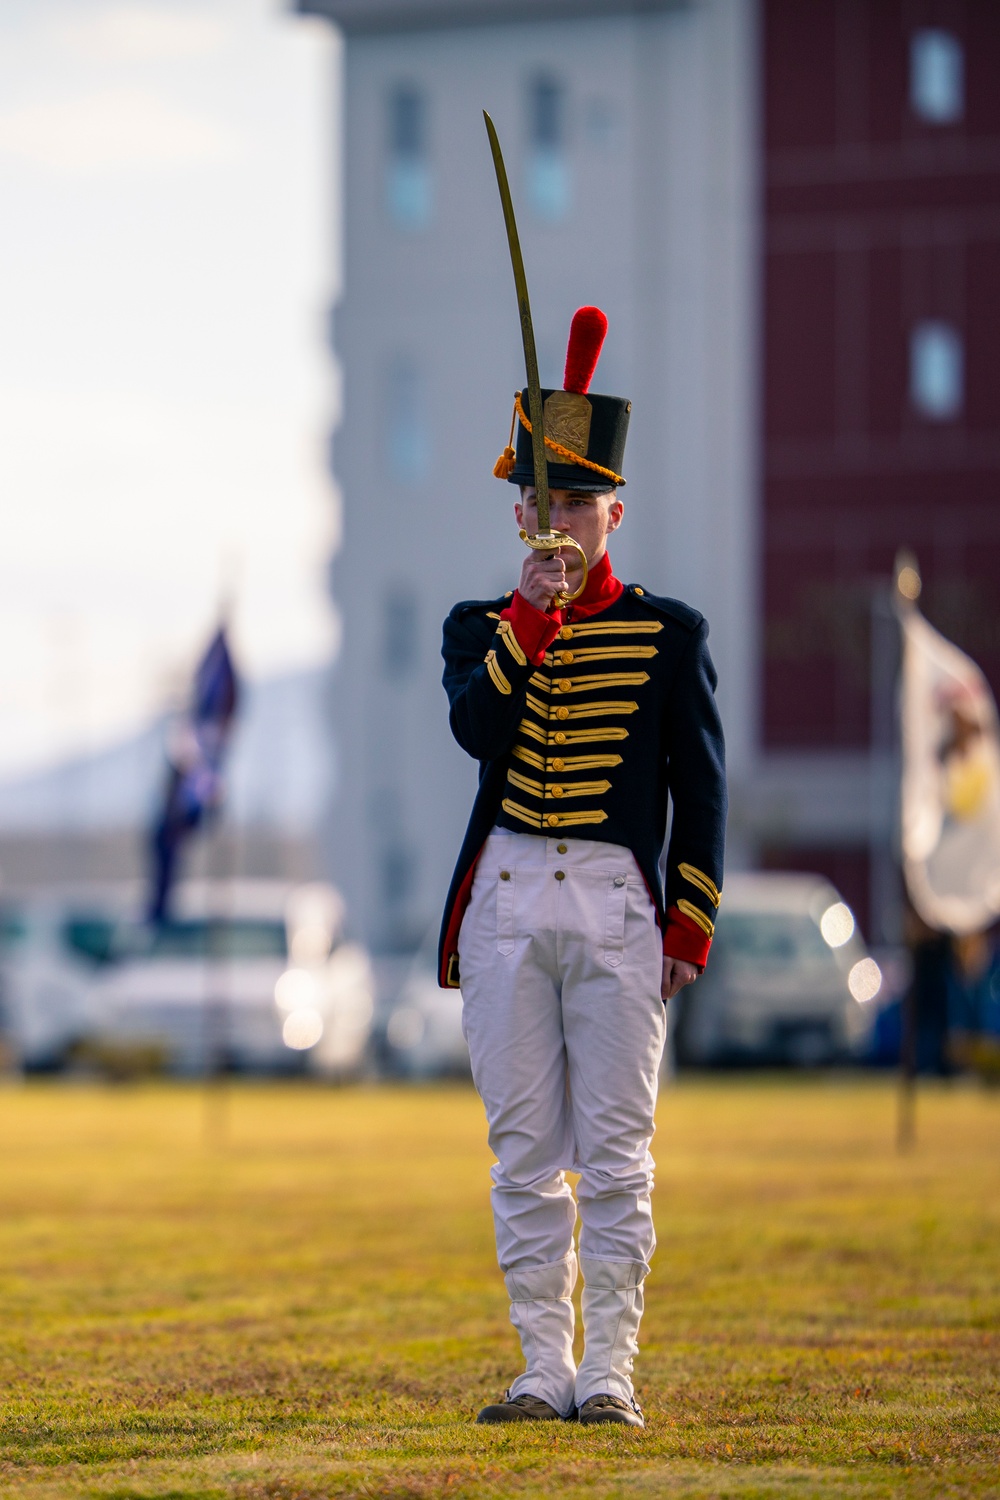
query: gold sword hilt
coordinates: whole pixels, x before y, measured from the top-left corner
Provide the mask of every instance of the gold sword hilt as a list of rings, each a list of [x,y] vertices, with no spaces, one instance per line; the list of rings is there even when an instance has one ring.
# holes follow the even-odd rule
[[[553,605],[560,609],[577,598],[582,594],[586,586],[588,575],[588,565],[585,551],[578,542],[567,534],[557,531],[549,531],[530,534],[521,527],[519,534],[522,541],[533,550],[554,552],[564,547],[570,547],[579,554],[582,568],[582,579],[576,590],[571,593],[557,592],[553,597]]]

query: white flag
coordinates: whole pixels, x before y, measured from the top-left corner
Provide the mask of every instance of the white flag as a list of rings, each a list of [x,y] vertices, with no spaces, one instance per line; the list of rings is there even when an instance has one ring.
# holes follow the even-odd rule
[[[986,929],[1000,913],[1000,729],[995,702],[983,673],[972,660],[935,630],[913,605],[901,605],[900,614],[903,639],[901,694],[902,764],[902,846],[904,875],[909,896],[918,915],[933,929],[964,934]]]

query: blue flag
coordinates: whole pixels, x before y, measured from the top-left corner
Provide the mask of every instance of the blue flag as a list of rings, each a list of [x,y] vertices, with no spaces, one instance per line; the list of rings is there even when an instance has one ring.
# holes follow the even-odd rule
[[[190,709],[174,730],[168,750],[168,773],[162,809],[152,834],[153,875],[148,920],[158,923],[166,919],[180,850],[186,838],[206,822],[220,808],[224,795],[223,762],[238,701],[238,685],[223,626],[218,629],[196,671]]]

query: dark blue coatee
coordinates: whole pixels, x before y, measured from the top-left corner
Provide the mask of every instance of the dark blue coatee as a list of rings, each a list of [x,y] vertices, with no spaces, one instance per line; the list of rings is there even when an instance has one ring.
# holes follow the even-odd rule
[[[666,956],[705,966],[721,897],[727,800],[722,729],[715,701],[716,674],[707,647],[708,624],[695,609],[615,580],[606,554],[594,568],[581,601],[547,615],[532,609],[518,593],[491,601],[467,601],[456,606],[445,623],[443,649],[451,728],[460,745],[480,762],[479,789],[449,893],[441,934],[440,979],[445,986],[458,983],[457,941],[476,861],[493,826],[560,840],[585,837],[630,848],[657,910]],[[673,812],[663,874],[661,862],[670,804]]]
[[[185,839],[220,809],[224,795],[223,763],[239,698],[238,682],[223,626],[219,627],[196,671],[189,710],[173,732],[168,749],[168,772],[162,809],[152,834],[152,882],[148,913],[149,921],[162,922],[167,916],[179,853]]]

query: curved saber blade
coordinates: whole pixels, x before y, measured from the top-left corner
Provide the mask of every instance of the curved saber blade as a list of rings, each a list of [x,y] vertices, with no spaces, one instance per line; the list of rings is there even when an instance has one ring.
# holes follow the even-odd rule
[[[527,285],[509,186],[498,136],[489,114],[484,110],[484,118],[492,152],[507,234],[520,318],[532,431],[531,435],[535,481],[538,534],[550,533],[550,516],[547,462],[544,435],[541,391]]]

